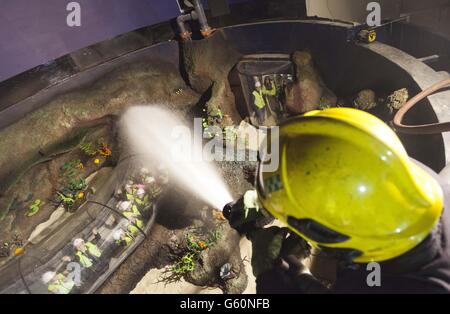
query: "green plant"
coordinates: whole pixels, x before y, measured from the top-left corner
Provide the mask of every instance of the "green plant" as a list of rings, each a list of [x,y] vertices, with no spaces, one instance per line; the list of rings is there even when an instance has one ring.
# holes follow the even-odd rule
[[[181,257],[180,261],[179,261],[173,266],[170,269],[171,272],[177,275],[183,275],[190,272],[194,271],[196,266],[197,258],[198,258],[194,252],[189,252],[187,253]]]
[[[91,157],[96,155],[98,150],[96,146],[91,142],[84,142],[84,141],[79,144],[79,148],[82,152],[88,156],[92,156]]]
[[[80,191],[85,189],[87,185],[84,175],[80,169],[82,164],[78,158],[69,162],[64,163],[60,168],[60,175],[63,179],[63,186],[60,194],[67,195],[76,195]],[[61,201],[62,200],[60,195],[58,195]]]
[[[196,238],[194,235],[189,233],[186,237],[187,241],[187,249],[195,253],[199,253],[204,250],[215,245],[220,239],[221,237],[221,232],[217,229],[213,231],[215,232],[210,233],[209,236],[205,237],[201,237],[200,239]]]
[[[221,238],[221,234],[219,230],[216,230],[209,235],[207,240],[200,235],[195,235],[192,233],[187,233],[186,238],[187,249],[181,254],[177,262],[171,267],[166,270],[163,274],[160,281],[168,283],[178,282],[184,276],[189,273],[194,271],[199,260],[201,253],[206,249],[213,246]]]
[[[188,249],[194,252],[199,251],[200,249],[200,247],[192,234],[187,234],[186,238],[187,240],[187,245]]]
[[[58,198],[63,204],[66,208],[72,206],[74,204],[75,200],[73,196],[72,195],[68,196],[67,196],[60,192],[57,192]]]
[[[74,192],[85,189],[86,187],[86,182],[84,177],[80,177],[78,178],[74,178],[68,181],[66,187],[69,191]]]
[[[76,159],[69,162],[64,163],[60,168],[60,175],[65,176],[71,176],[75,174],[75,171],[77,168],[81,163],[82,162],[78,159]]]
[[[45,203],[40,200],[41,199],[36,199],[29,207],[29,209],[26,214],[27,217],[30,217],[35,215],[39,211],[41,206],[45,204]]]
[[[222,120],[224,116],[220,108],[216,106],[212,105],[207,105],[207,108],[203,109],[202,127],[203,129],[204,135],[207,139],[211,139],[216,137],[223,136],[224,131],[221,120]]]

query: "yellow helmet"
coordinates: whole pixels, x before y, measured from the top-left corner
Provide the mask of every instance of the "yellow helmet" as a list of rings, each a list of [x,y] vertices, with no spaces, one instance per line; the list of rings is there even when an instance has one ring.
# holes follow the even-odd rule
[[[347,108],[334,108],[321,111],[314,111],[288,121],[281,126],[279,132],[279,150],[280,164],[276,171],[265,171],[264,163],[260,164],[257,184],[260,201],[268,211],[313,245],[346,257],[357,263],[387,260],[399,256],[415,247],[429,234],[441,215],[443,204],[443,194],[439,183],[421,168],[409,159],[405,150],[395,133],[381,120],[363,111]]]

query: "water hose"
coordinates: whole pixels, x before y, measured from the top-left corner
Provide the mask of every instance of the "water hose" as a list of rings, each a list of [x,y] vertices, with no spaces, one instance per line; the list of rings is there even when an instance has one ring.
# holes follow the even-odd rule
[[[425,98],[445,88],[450,87],[450,78],[447,78],[429,87],[418,94],[414,97],[409,100],[395,115],[392,123],[395,130],[401,133],[412,134],[434,134],[446,132],[450,131],[450,122],[434,123],[429,124],[413,125],[406,125],[402,123],[404,117],[412,107]]]

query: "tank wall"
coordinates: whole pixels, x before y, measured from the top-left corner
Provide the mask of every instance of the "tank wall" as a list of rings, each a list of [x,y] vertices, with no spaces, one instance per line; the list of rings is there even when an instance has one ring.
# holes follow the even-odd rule
[[[412,95],[419,91],[418,85],[409,73],[399,66],[381,55],[360,45],[346,42],[347,29],[341,25],[325,22],[275,21],[271,22],[234,26],[222,29],[229,41],[242,55],[260,53],[282,53],[289,54],[297,50],[309,50],[313,55],[316,65],[329,88],[333,90],[338,96],[350,96],[365,88],[369,88],[379,91],[385,91],[389,93],[397,89],[407,87]],[[155,63],[159,58],[179,66],[179,45],[175,42],[165,42],[118,58],[77,74],[66,80],[18,103],[0,112],[0,129],[20,119],[25,114],[43,105],[57,95],[89,85],[103,75],[123,64],[144,60]],[[401,136],[411,156],[421,161],[436,171],[440,171],[445,165],[445,157],[443,140],[441,135],[426,135],[418,137]],[[436,122],[437,118],[429,102],[425,103],[408,117],[410,123],[425,123]]]
[[[241,54],[270,53],[291,53],[297,50],[307,50],[311,52],[318,68],[327,86],[340,96],[351,96],[363,89],[369,88],[381,92],[390,93],[401,88],[407,88],[412,96],[421,90],[418,85],[408,72],[383,56],[364,47],[346,40],[347,31],[345,27],[338,26],[324,22],[314,23],[290,22],[270,22],[262,24],[253,24],[231,27],[224,29],[227,37]],[[408,136],[399,134],[410,156],[424,163],[436,171],[440,171],[445,165],[445,153],[443,140],[441,135]],[[417,124],[437,122],[437,117],[429,102],[425,101],[408,116],[408,123]]]

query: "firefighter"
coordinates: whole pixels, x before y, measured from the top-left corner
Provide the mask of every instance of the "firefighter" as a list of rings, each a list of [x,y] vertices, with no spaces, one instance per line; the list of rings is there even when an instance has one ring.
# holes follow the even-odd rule
[[[265,100],[269,110],[271,113],[275,113],[278,118],[280,118],[282,113],[282,110],[279,102],[277,96],[278,92],[277,87],[273,80],[274,79],[270,76],[268,75],[264,77],[264,83],[262,89]]]
[[[348,108],[334,108],[321,111],[314,111],[281,124],[279,138],[280,163],[277,170],[267,169],[264,163],[260,164],[257,179],[258,200],[266,211],[287,225],[288,229],[265,229],[266,235],[270,232],[273,239],[305,241],[337,264],[336,279],[331,287],[323,285],[299,261],[281,262],[283,249],[276,249],[276,254],[265,254],[263,265],[272,265],[261,270],[257,277],[257,291],[266,293],[287,292],[381,293],[450,293],[450,216],[449,207],[444,205],[444,196],[448,195],[448,171],[444,170],[439,176],[426,166],[408,157],[405,149],[396,135],[384,122],[365,112]],[[376,261],[380,271],[380,284],[368,285],[368,265]],[[234,210],[232,206],[226,206],[224,210],[226,217]],[[272,242],[265,238],[263,248],[268,248]],[[261,236],[251,239],[258,241]]]
[[[260,124],[264,124],[266,113],[266,102],[264,96],[264,95],[261,84],[258,80],[255,84],[255,89],[252,94],[253,96],[253,103],[255,107],[255,110],[259,125]]]

